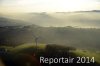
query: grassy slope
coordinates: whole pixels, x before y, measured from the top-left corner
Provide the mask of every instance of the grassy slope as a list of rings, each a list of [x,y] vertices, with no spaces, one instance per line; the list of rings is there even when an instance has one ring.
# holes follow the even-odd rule
[[[23,52],[28,53],[30,50],[34,50],[35,49],[35,45],[33,44],[23,44],[25,45],[21,45],[16,47],[9,47],[3,46],[3,48],[7,48],[11,53],[17,53],[15,54],[25,53]],[[78,49],[72,52],[74,53],[74,54],[78,56],[82,56],[85,57],[83,56],[90,57],[95,57],[95,61],[99,63],[100,63],[100,53],[92,52],[93,51],[83,50]],[[39,44],[38,47],[39,50],[40,48],[40,52],[42,50],[45,50],[46,46],[45,44]]]
[[[100,53],[98,53],[86,50],[85,51],[83,50],[76,49],[78,50],[74,51],[74,53],[78,56],[87,57],[91,57],[89,58],[94,57],[96,62],[100,63]]]
[[[27,49],[35,49],[35,44],[24,44],[19,46],[18,46],[14,48],[10,51],[15,52],[16,52]],[[37,47],[40,49],[45,49],[46,45],[42,44],[39,44]]]

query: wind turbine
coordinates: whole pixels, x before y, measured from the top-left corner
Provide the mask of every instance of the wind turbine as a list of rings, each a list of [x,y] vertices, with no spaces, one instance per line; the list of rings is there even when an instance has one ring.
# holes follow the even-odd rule
[[[38,41],[39,37],[38,37],[34,35],[33,35],[35,39],[34,38],[35,42],[35,52],[34,56],[35,56],[38,50]]]

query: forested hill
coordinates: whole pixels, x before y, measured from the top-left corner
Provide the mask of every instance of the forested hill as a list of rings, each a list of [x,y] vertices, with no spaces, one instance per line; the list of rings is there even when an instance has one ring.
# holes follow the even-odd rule
[[[90,48],[94,49],[92,48],[96,49],[100,49],[100,29],[92,28],[76,28],[68,26],[69,27],[42,27],[35,25],[31,25],[27,26],[10,26],[0,27],[0,45],[13,45],[13,46],[21,44],[30,43],[34,43],[34,38],[36,37],[40,38],[38,40],[39,43],[48,44],[59,44],[77,47],[83,48],[87,48],[90,49]]]

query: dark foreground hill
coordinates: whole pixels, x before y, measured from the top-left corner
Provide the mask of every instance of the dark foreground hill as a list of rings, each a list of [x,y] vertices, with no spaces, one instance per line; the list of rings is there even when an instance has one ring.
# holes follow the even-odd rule
[[[14,47],[5,46],[4,48],[4,46],[0,47],[0,56],[4,62],[5,65],[8,66],[68,66],[66,65],[71,66],[100,66],[100,53],[92,52],[91,52],[87,50],[82,50],[71,47],[64,46],[60,45],[46,45],[40,44],[36,47],[38,47],[36,51],[36,49],[34,44],[23,44],[25,45],[21,45]],[[73,62],[71,64],[70,62],[62,63],[65,62],[65,60],[63,60],[63,62],[57,62],[57,58],[58,59],[63,57],[64,58],[70,58],[68,57],[74,58]],[[55,62],[56,62],[55,64],[54,61],[50,60],[46,59],[48,60],[45,60],[46,62],[41,61],[40,63],[40,58],[42,57],[47,58],[51,58],[55,59],[56,58]],[[77,61],[80,60],[76,57],[83,57],[81,61]],[[96,59],[91,58],[93,57]],[[52,62],[47,62],[50,61]],[[79,62],[81,63],[76,63]]]

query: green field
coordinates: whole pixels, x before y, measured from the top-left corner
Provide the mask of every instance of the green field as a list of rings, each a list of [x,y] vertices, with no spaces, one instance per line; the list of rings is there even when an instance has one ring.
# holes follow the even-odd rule
[[[0,48],[5,48],[7,53],[11,55],[12,56],[9,56],[10,57],[16,61],[15,57],[16,58],[20,58],[20,56],[23,57],[23,55],[28,55],[33,56],[31,55],[36,54],[38,57],[37,58],[41,56],[41,55],[44,56],[45,56],[45,54],[49,56],[50,53],[50,57],[53,57],[54,56],[55,58],[56,54],[59,54],[59,56],[62,56],[66,57],[67,57],[67,55],[66,52],[67,54],[68,52],[71,56],[78,57],[91,57],[89,58],[94,57],[95,58],[95,62],[99,64],[100,64],[100,52],[99,51],[97,52],[87,50],[77,49],[76,49],[72,47],[63,46],[59,45],[50,45],[40,44],[36,47],[39,47],[37,48],[37,52],[36,53],[36,48],[35,44],[25,44],[17,46],[16,47],[2,46]],[[10,59],[8,57],[8,55],[5,59],[8,58],[6,59]],[[65,53],[65,54],[63,55],[61,54],[64,53]],[[66,55],[66,56],[65,56],[65,55],[66,54]]]
[[[100,63],[100,52],[98,52],[98,53],[87,50],[82,50],[78,49],[75,51],[74,52],[77,56],[88,57],[94,57],[96,62]]]

